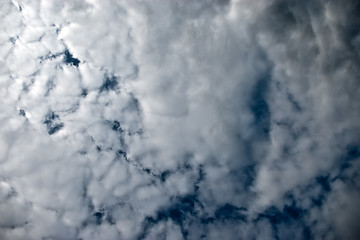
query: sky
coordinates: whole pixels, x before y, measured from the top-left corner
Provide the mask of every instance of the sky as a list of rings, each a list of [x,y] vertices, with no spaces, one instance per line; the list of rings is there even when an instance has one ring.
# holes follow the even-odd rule
[[[360,240],[360,2],[355,0],[198,0],[65,0],[2,0],[0,7],[0,240],[88,240],[92,239],[117,240],[148,240],[248,239],[273,240],[291,239]]]

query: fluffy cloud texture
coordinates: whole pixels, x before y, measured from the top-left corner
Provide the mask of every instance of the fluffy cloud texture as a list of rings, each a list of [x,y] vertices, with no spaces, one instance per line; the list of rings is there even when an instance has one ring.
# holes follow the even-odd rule
[[[193,1],[123,1],[99,0],[59,1],[5,0],[0,5],[0,173],[0,239],[224,239],[359,239],[360,163],[360,33],[360,5],[355,1],[215,0]]]

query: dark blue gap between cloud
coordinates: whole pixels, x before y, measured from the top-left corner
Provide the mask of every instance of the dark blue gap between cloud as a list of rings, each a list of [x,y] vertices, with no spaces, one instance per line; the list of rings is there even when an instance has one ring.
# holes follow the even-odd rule
[[[270,130],[270,110],[268,104],[266,100],[266,96],[268,91],[268,87],[270,79],[267,77],[260,79],[255,85],[251,97],[249,107],[250,105],[250,110],[254,117],[254,122],[253,124],[256,131],[255,133],[257,137],[268,138]]]
[[[273,237],[276,239],[281,239],[279,229],[280,226],[284,227],[288,226],[289,228],[294,227],[299,230],[299,231],[294,232],[292,237],[298,239],[302,239],[306,240],[313,239],[312,233],[311,232],[310,227],[305,224],[304,219],[306,212],[305,210],[298,207],[294,204],[289,205],[285,205],[282,210],[281,210],[274,206],[272,206],[267,209],[262,213],[259,214],[255,222],[264,219],[268,220],[270,222],[273,232]],[[302,234],[299,237],[299,232]]]
[[[79,66],[80,60],[76,58],[74,58],[72,54],[67,50],[65,50],[64,55],[64,61],[66,64],[73,65],[73,66],[77,67]]]
[[[111,76],[105,76],[105,80],[103,84],[100,88],[100,92],[107,91],[116,90],[118,84],[117,77],[113,75]]]
[[[52,135],[56,133],[64,127],[64,123],[60,122],[59,117],[55,112],[51,111],[49,111],[47,115],[46,115],[44,120],[43,121],[44,124],[46,125],[47,129],[49,135]]]

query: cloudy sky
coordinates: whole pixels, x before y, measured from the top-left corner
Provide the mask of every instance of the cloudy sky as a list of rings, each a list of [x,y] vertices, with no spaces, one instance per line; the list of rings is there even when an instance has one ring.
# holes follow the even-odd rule
[[[198,0],[42,0],[1,0],[0,8],[0,240],[89,240],[148,239],[152,240],[245,239],[294,239],[360,240],[360,2],[355,0]]]

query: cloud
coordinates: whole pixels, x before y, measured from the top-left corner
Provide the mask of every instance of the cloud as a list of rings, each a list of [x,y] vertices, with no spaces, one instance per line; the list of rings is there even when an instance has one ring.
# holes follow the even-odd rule
[[[357,239],[359,235],[356,224],[360,214],[354,210],[359,197],[359,155],[360,137],[359,75],[359,5],[354,1],[315,1],[311,2],[274,0],[270,1],[167,1],[29,1],[5,1],[1,6],[0,65],[1,103],[0,122],[0,212],[3,217],[0,221],[0,239],[211,239],[240,237],[247,239]]]

